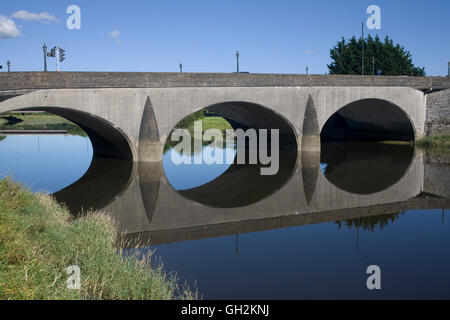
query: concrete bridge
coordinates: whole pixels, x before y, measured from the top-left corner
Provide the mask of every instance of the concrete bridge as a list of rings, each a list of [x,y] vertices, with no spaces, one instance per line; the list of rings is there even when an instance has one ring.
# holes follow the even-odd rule
[[[163,147],[170,132],[179,121],[196,111],[206,107],[229,120],[234,127],[279,129],[282,137],[291,147],[301,151],[320,151],[320,134],[327,139],[344,139],[350,137],[366,140],[413,140],[425,134],[427,92],[450,88],[450,79],[443,77],[396,77],[305,75],[248,74],[131,73],[50,73],[36,72],[20,73],[0,73],[0,113],[21,110],[47,111],[61,116],[79,125],[90,137],[96,156],[106,156],[146,162],[157,162],[161,160]],[[352,133],[341,133],[342,126]]]

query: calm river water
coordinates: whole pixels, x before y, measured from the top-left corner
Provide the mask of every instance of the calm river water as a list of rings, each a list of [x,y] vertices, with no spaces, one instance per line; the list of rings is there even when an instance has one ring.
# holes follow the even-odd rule
[[[166,271],[175,271],[180,279],[190,284],[196,283],[201,296],[206,299],[395,298],[450,298],[450,162],[449,157],[429,155],[409,147],[377,144],[331,144],[323,146],[321,154],[301,154],[286,152],[281,155],[279,172],[274,176],[261,176],[258,165],[174,165],[170,160],[170,150],[165,153],[162,165],[132,163],[121,160],[93,158],[92,146],[88,138],[65,135],[12,135],[0,138],[0,177],[9,175],[35,191],[47,191],[76,211],[83,208],[105,209],[117,219],[126,239],[139,249],[128,248],[130,252],[141,254],[154,250],[154,263],[163,262]],[[377,264],[381,270],[381,290],[367,290],[367,268]],[[150,241],[150,246],[142,246],[142,241]]]

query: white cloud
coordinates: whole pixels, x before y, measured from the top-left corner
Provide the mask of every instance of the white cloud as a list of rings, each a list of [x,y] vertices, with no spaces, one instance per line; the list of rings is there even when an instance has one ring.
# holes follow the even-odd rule
[[[121,38],[120,40],[119,37],[120,35],[118,30],[115,30],[113,31],[109,33],[108,32],[108,37],[110,37],[114,39],[117,44],[121,44],[122,42]]]
[[[309,55],[317,53],[316,52],[316,50],[307,50],[306,49],[305,54]]]
[[[111,32],[107,35],[110,37],[114,38],[118,38],[119,36],[119,31],[117,30],[115,30]]]
[[[6,17],[7,16],[0,15],[0,38],[11,38],[19,36],[21,34],[16,25],[14,21]]]
[[[47,12],[35,13],[29,12],[25,10],[21,10],[16,12],[10,17],[26,21],[39,21],[44,23],[48,23],[53,22],[58,23],[59,21],[56,17]]]

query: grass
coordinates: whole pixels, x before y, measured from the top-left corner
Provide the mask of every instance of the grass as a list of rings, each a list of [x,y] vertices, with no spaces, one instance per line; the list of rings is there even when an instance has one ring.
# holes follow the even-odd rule
[[[221,131],[225,135],[226,129],[233,129],[229,122],[225,119],[221,117],[217,116],[213,116],[205,117],[198,112],[184,119],[176,125],[175,129],[183,128],[188,130],[191,136],[191,151],[194,152],[194,145],[193,147],[194,139],[194,121],[202,120],[202,127],[203,135],[206,130],[211,129],[217,129]],[[165,152],[179,143],[178,141],[171,141],[170,137],[172,136],[173,130],[169,135],[164,148],[164,152]],[[208,145],[212,142],[208,141],[204,141],[202,138],[202,145]]]
[[[15,113],[13,114],[4,114],[0,116],[0,130],[67,130],[69,134],[84,136],[87,136],[83,130],[75,124],[70,121],[56,115],[45,113]]]
[[[399,141],[391,140],[388,140],[384,141],[379,142],[383,144],[394,145],[413,145],[413,142],[409,141]]]
[[[228,129],[233,129],[232,127],[227,120],[221,117],[215,116],[213,117],[206,117],[201,119],[197,119],[202,121],[202,126],[203,132],[209,129],[217,129],[223,132]],[[192,122],[186,128],[192,135],[194,131],[194,123]]]
[[[434,135],[423,138],[416,141],[416,145],[419,147],[426,149],[432,149],[437,151],[450,152],[450,134],[445,134],[443,135]]]
[[[0,181],[0,299],[194,299],[198,297],[188,289],[179,288],[177,278],[173,275],[168,275],[163,272],[162,267],[150,268],[149,257],[142,259],[132,256],[126,256],[114,246],[117,236],[115,222],[107,215],[97,212],[88,213],[77,219],[72,218],[66,209],[58,204],[51,196],[39,193],[33,193],[7,178]],[[81,268],[81,290],[68,289],[66,284],[67,276],[65,269],[73,264]]]

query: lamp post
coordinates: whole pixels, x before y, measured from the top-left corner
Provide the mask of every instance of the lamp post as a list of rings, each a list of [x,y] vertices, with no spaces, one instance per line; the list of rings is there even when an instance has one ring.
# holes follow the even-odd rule
[[[306,69],[306,73],[308,76],[309,69],[307,65]]]
[[[179,64],[180,72],[181,74],[183,71],[182,67],[183,69],[183,67],[182,63]]]
[[[8,72],[10,72],[10,68],[11,62],[8,60],[7,62]]]
[[[373,77],[375,74],[375,59],[376,58],[372,57],[372,67]]]
[[[362,75],[364,75],[364,19],[362,22]]]
[[[450,77],[450,62],[448,62],[448,77]]]
[[[237,66],[237,73],[239,73],[239,58],[240,54],[239,56],[239,51],[236,52]]]
[[[44,72],[47,72],[47,47],[45,43],[44,43],[43,47],[44,57]]]

